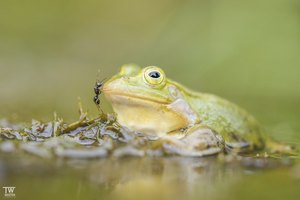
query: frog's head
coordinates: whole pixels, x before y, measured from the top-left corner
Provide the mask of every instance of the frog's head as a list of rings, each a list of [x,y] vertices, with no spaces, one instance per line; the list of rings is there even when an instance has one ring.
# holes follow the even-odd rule
[[[179,84],[169,80],[161,68],[154,66],[145,67],[143,69],[135,65],[125,65],[121,67],[120,72],[105,83],[102,90],[109,102],[111,102],[113,109],[117,115],[117,119],[120,124],[134,131],[151,135],[164,134],[186,127],[191,123],[195,123],[197,116],[192,110],[184,97],[184,92],[182,88]]]

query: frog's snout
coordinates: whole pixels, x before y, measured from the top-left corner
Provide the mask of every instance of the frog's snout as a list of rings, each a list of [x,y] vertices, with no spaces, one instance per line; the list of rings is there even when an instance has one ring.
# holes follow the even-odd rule
[[[105,82],[103,85],[102,90],[103,93],[105,93],[111,90],[111,84],[109,82]]]
[[[119,86],[118,81],[119,80],[109,80],[107,81],[103,84],[102,91],[104,94],[110,93],[114,91],[118,90],[118,84]]]

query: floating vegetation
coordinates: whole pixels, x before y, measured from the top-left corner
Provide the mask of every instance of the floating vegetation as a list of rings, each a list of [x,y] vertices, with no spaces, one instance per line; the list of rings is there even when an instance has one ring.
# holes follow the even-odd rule
[[[83,111],[81,104],[79,104],[79,108],[80,116],[78,121],[70,124],[65,123],[63,119],[54,114],[53,121],[44,123],[37,120],[32,120],[31,126],[27,127],[23,127],[20,125],[11,124],[5,120],[0,121],[0,151],[5,152],[12,152],[19,151],[26,152],[30,154],[45,158],[59,157],[72,158],[95,158],[111,156],[117,157],[132,156],[142,157],[143,156],[156,156],[180,154],[176,143],[170,145],[170,140],[166,141],[158,140],[155,138],[131,132],[121,126],[117,123],[114,115],[102,113],[97,118],[89,119],[87,112]],[[215,149],[210,154],[219,152],[221,150]]]

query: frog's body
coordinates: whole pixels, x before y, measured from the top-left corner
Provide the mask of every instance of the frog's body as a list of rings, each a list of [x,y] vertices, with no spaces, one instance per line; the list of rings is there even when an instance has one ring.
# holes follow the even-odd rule
[[[112,103],[112,107],[117,115],[117,119],[120,124],[136,132],[162,137],[173,135],[183,138],[192,133],[197,133],[210,132],[209,137],[204,141],[211,140],[211,134],[217,137],[212,137],[216,140],[215,144],[223,144],[222,150],[227,149],[237,149],[240,151],[256,150],[264,148],[265,142],[263,131],[255,118],[236,105],[226,100],[214,95],[195,92],[188,89],[176,82],[166,78],[164,73],[160,68],[152,66],[142,69],[135,65],[124,65],[119,73],[113,77],[104,84],[103,91],[108,100]]]
[[[226,146],[230,148],[237,148],[249,150],[256,149],[260,149],[264,147],[264,141],[265,137],[262,129],[259,124],[254,117],[236,105],[226,100],[214,95],[208,94],[204,94],[192,92],[185,98],[190,102],[190,106],[194,109],[201,118],[201,122],[200,122],[203,126],[208,127],[215,132],[219,134],[224,138]]]

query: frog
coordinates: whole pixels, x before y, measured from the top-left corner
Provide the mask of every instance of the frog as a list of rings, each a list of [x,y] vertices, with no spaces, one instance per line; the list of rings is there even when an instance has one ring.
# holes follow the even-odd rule
[[[162,68],[154,66],[141,67],[135,64],[127,64],[122,66],[119,73],[113,76],[104,83],[102,90],[106,98],[111,103],[113,111],[116,115],[117,121],[122,127],[126,127],[130,131],[167,141],[167,148],[180,148],[180,152],[184,154],[200,156],[214,154],[220,152],[232,152],[243,153],[252,152],[264,149],[271,144],[278,149],[286,149],[286,146],[280,147],[268,142],[268,137],[259,122],[250,114],[246,110],[231,102],[223,98],[213,94],[198,92],[190,89],[167,77]]]

